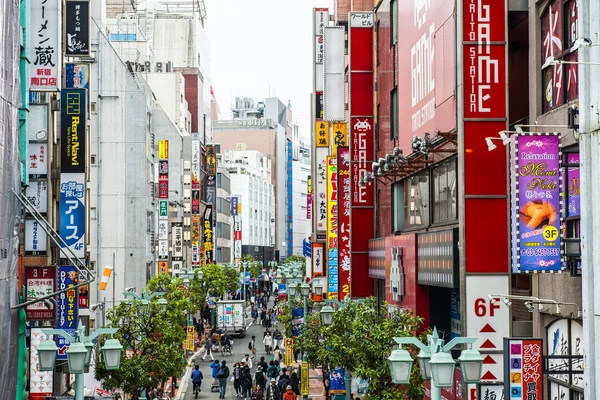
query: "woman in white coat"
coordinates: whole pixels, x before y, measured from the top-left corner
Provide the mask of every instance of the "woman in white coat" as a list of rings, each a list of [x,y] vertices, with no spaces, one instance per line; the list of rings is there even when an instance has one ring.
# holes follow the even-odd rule
[[[265,350],[266,354],[271,354],[273,342],[273,338],[270,332],[267,332],[263,340],[263,342],[265,346]]]

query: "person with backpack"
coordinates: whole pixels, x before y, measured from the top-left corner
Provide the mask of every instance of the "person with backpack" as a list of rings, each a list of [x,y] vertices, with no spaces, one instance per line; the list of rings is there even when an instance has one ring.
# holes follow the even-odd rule
[[[245,354],[245,357],[240,361],[249,367],[250,370],[253,366],[252,360],[249,355],[250,354]]]
[[[286,391],[286,387],[288,386],[290,382],[290,378],[287,374],[287,369],[283,367],[282,371],[282,375],[279,377],[278,386],[281,392],[283,393]]]
[[[268,366],[269,366],[265,360],[265,357],[263,356],[261,356],[260,361],[256,364],[258,365],[262,368],[263,372],[267,373]]]
[[[270,363],[270,364],[267,369],[267,374],[268,378],[275,379],[279,376],[280,367],[276,364],[274,360],[273,359]]]
[[[251,394],[252,383],[252,376],[250,372],[250,369],[246,367],[247,368],[244,368],[241,380],[242,390],[242,397],[245,399],[249,398]]]
[[[289,384],[296,395],[299,395],[300,393],[300,381],[296,372],[292,372],[290,379]]]
[[[216,376],[219,382],[219,389],[220,397],[218,398],[225,398],[227,382],[228,378],[230,374],[229,368],[226,365],[226,360],[223,360],[219,369]]]
[[[196,399],[198,397],[198,393],[201,389],[201,385],[203,377],[202,371],[200,371],[199,366],[195,365],[194,369],[191,374],[191,378],[193,385],[193,391],[195,395]]]
[[[279,388],[276,383],[276,379],[275,378],[271,378],[270,380],[270,384],[267,388],[265,393],[266,397],[265,400],[281,400],[281,392]]]
[[[293,391],[291,386],[288,385],[286,388],[286,391],[283,397],[283,400],[297,400],[297,396],[295,392]]]
[[[264,391],[266,384],[267,378],[265,374],[263,371],[262,367],[259,366],[256,373],[254,378],[255,384],[259,387],[261,391]]]

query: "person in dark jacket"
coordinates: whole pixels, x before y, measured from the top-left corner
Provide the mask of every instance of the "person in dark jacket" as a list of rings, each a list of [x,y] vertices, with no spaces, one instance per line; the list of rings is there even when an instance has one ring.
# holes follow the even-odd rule
[[[298,376],[296,372],[293,372],[291,375],[289,384],[296,395],[299,395],[300,393],[300,389],[299,391],[300,386],[300,382]]]
[[[284,368],[282,370],[282,374],[279,378],[278,382],[278,386],[280,390],[281,393],[284,393],[286,391],[286,387],[288,386],[290,382],[290,378],[287,374],[287,370],[288,369]]]
[[[236,394],[236,398],[242,394],[241,381],[242,373],[242,369],[240,363],[235,363],[233,369],[233,375],[234,379],[233,383]]]
[[[244,399],[248,399],[250,397],[251,393],[252,384],[253,380],[250,371],[248,367],[244,368],[241,380],[242,392],[242,396]]]
[[[265,357],[263,356],[261,356],[260,361],[256,364],[261,367],[262,367],[262,371],[266,373],[267,373],[268,366],[269,366],[265,360]]]
[[[258,366],[256,374],[255,372],[255,383],[260,389],[260,390],[264,392],[267,380],[266,373],[263,371],[262,367]]]
[[[219,369],[217,372],[217,378],[219,382],[219,389],[220,397],[218,398],[225,398],[226,391],[227,381],[230,375],[230,371],[228,367],[226,365],[226,360],[223,360]]]
[[[266,395],[265,400],[281,400],[281,392],[279,388],[276,383],[276,379],[275,378],[271,378],[270,383],[271,384],[267,387],[265,395]]]
[[[203,362],[208,354],[213,362],[214,360],[214,358],[212,352],[212,347],[213,341],[211,337],[208,337],[205,343],[204,348],[205,348],[205,352],[202,358]]]

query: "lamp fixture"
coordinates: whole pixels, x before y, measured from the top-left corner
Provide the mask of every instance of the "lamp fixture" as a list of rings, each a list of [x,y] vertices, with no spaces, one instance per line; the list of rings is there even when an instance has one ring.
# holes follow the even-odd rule
[[[537,304],[540,311],[543,311],[543,304],[550,304],[555,305],[556,314],[562,314],[562,306],[568,306],[576,309],[569,313],[571,317],[578,318],[583,316],[578,304],[571,302],[563,302],[550,299],[542,299],[531,296],[524,296],[501,294],[489,294],[488,297],[492,302],[494,298],[502,298],[503,301],[508,307],[513,303],[508,299],[513,300],[524,301],[525,306],[529,312],[533,312],[535,309],[535,304]]]
[[[495,139],[491,137],[486,137],[485,140],[488,147],[488,151],[492,151],[496,149],[497,147],[494,143],[493,145],[492,139]]]
[[[600,46],[600,45],[596,44],[593,44],[591,39],[582,37],[579,37],[574,41],[573,45],[570,50],[572,52],[576,51],[580,48],[590,47],[595,46]]]
[[[542,70],[550,66],[563,64],[574,65],[583,65],[600,66],[600,63],[585,62],[579,61],[567,61],[559,59],[555,59],[553,56],[549,56],[546,60],[542,66]]]
[[[509,135],[506,134],[511,132],[507,131],[500,131],[499,133],[500,137],[502,140],[504,145],[506,145],[510,143],[510,139]]]

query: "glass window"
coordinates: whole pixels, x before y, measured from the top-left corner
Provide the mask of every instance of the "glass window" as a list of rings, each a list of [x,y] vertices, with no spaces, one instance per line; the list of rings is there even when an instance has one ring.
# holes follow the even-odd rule
[[[216,177],[217,183],[217,188],[222,188],[222,175],[221,173],[217,173]]]
[[[392,139],[398,138],[398,98],[397,89],[395,88],[391,91],[390,98],[390,103],[391,111],[390,109],[391,135]]]
[[[404,182],[398,182],[392,185],[392,211],[393,225],[392,229],[394,233],[402,230],[404,226]]]
[[[405,219],[404,224],[406,229],[422,227],[429,225],[429,172],[425,171],[409,178],[405,182],[405,201],[407,205],[405,212]]]
[[[436,223],[457,219],[456,206],[456,159],[446,161],[442,162],[432,168],[432,178],[433,222]]]
[[[391,14],[390,19],[391,17],[391,43],[389,44],[393,45],[397,42],[398,38],[398,0],[392,0],[391,7]]]

